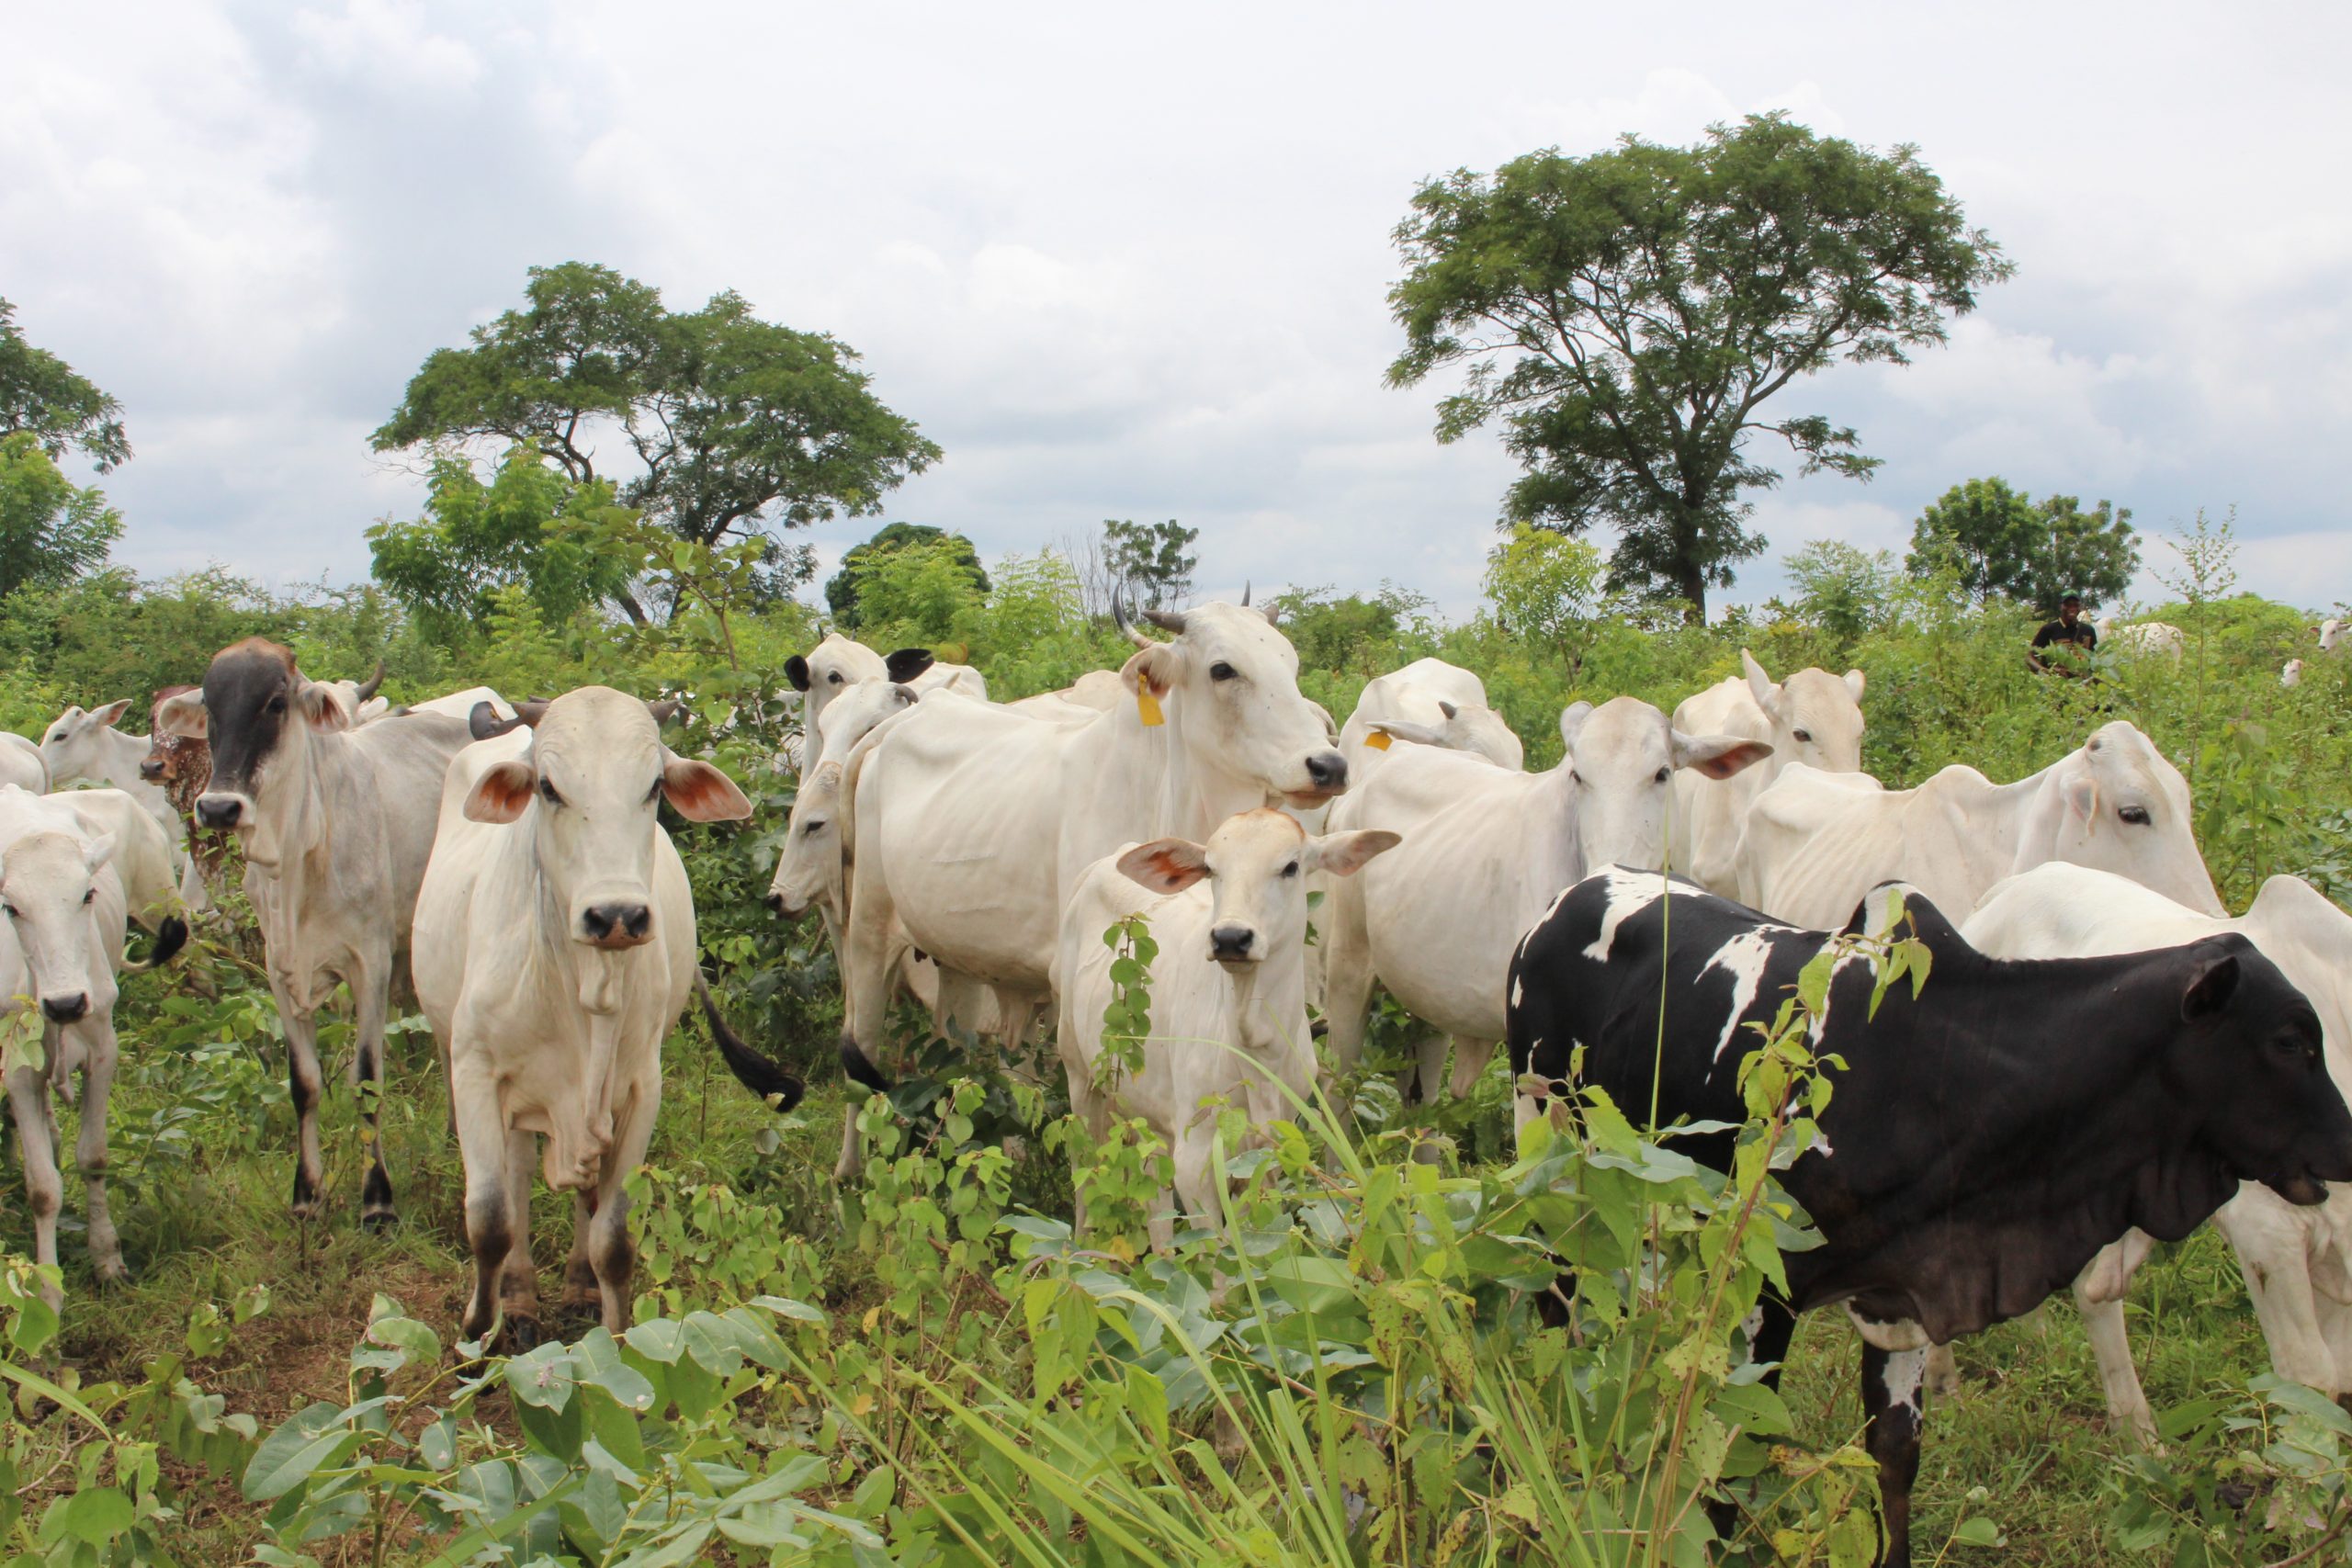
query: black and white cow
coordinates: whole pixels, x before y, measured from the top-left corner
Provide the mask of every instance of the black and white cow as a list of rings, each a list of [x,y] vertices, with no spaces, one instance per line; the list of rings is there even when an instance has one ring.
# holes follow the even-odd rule
[[[1898,984],[1871,1016],[1872,965],[1859,955],[1839,962],[1812,1048],[1845,1059],[1820,1124],[1826,1142],[1794,1161],[1781,1179],[1825,1238],[1819,1248],[1783,1256],[1791,1296],[1768,1312],[1754,1351],[1762,1362],[1783,1355],[1798,1312],[1843,1303],[1865,1335],[1862,1392],[1870,1451],[1880,1463],[1890,1564],[1908,1564],[1909,1494],[1918,1460],[1919,1389],[1927,1348],[2022,1314],[2067,1285],[2099,1249],[2134,1226],[2167,1240],[2188,1235],[2249,1179],[2307,1205],[2352,1173],[2352,1117],[2323,1066],[2321,1024],[2309,1001],[2245,939],[2229,934],[2143,954],[2030,962],[1998,961],[1972,950],[1933,904],[1911,893],[1902,913],[1934,957],[1923,994]],[[1768,1023],[1829,934],[1783,925],[1678,879],[1616,867],[1572,886],[1522,940],[1510,967],[1508,1041],[1515,1073],[1559,1081],[1581,1045],[1584,1078],[1638,1116],[1656,1096],[1658,1120],[1745,1120],[1736,1076],[1755,1021]],[[1702,1162],[1727,1168],[1732,1134],[1715,1134],[1679,1145]],[[1883,931],[1894,888],[1867,897],[1848,931]]]

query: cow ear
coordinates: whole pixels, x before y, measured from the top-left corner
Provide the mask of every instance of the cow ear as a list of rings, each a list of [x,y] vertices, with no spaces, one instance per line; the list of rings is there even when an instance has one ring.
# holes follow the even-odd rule
[[[462,811],[469,820],[492,824],[507,824],[517,820],[528,807],[537,784],[537,770],[530,762],[510,758],[488,768],[468,794]]]
[[[1118,872],[1154,893],[1173,894],[1188,888],[1208,874],[1203,846],[1183,839],[1167,838],[1138,845],[1124,852],[1115,863]]]
[[[1579,701],[1563,711],[1559,722],[1559,732],[1566,751],[1572,756],[1581,729],[1595,709],[1589,701]]]
[[[1858,704],[1862,700],[1866,682],[1864,672],[1858,668],[1848,670],[1843,678],[1852,698]]]
[[[933,653],[928,649],[917,648],[898,649],[886,656],[884,660],[887,676],[893,682],[903,682],[915,679],[932,667],[935,661]]]
[[[118,836],[109,832],[96,834],[86,842],[84,853],[86,867],[90,873],[95,873],[112,860],[119,845]]]
[[[682,815],[694,821],[740,820],[752,816],[751,803],[733,781],[709,762],[670,757],[664,763],[662,786],[664,795]]]
[[[1448,744],[1442,732],[1435,728],[1403,720],[1378,720],[1369,724],[1368,728],[1373,732],[1423,745],[1443,748]]]
[[[1671,734],[1673,765],[1677,768],[1693,768],[1710,779],[1724,780],[1770,756],[1773,749],[1766,742],[1725,735],[1689,736],[1675,730]]]
[[[165,735],[187,739],[205,739],[207,735],[207,715],[200,694],[192,692],[174,695],[158,704],[154,715],[154,723]]]
[[[2184,1021],[2197,1021],[2212,1017],[2226,1008],[2237,987],[2241,971],[2235,953],[2223,951],[2199,966],[2183,993],[2180,1010]]]
[[[820,764],[803,788],[804,792],[837,795],[842,787],[845,769],[840,761],[828,761]]]
[[[809,669],[805,657],[795,654],[786,660],[784,666],[784,671],[788,682],[798,692],[807,693],[810,686]]]
[[[1310,840],[1314,867],[1337,875],[1351,875],[1372,859],[1401,843],[1401,834],[1382,829],[1330,833]]]
[[[120,719],[130,705],[130,699],[126,698],[115,701],[93,711],[89,716],[98,728],[111,727]]]
[[[1747,649],[1743,648],[1740,655],[1747,684],[1758,706],[1769,715],[1774,714],[1780,692],[1767,672]]]
[[[355,716],[325,684],[314,682],[304,684],[296,695],[295,703],[312,729],[330,732],[349,729],[352,726]]]
[[[2096,824],[2098,796],[2097,779],[2086,770],[2068,780],[2064,787],[2065,800],[2069,807],[2086,824]]]
[[[1155,697],[1167,695],[1180,672],[1181,655],[1170,644],[1156,644],[1150,648],[1139,649],[1128,659],[1120,672],[1121,681],[1132,692],[1148,689]]]

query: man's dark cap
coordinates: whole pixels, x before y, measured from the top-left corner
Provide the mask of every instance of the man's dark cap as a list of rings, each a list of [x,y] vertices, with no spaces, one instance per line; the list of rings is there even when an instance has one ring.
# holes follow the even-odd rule
[[[2062,606],[2067,604],[2081,605],[2083,602],[2080,593],[2069,592],[2063,596],[2061,603]]]

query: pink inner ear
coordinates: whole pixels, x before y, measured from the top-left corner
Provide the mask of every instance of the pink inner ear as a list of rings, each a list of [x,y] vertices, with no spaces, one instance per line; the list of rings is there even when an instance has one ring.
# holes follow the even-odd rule
[[[1770,747],[1760,742],[1747,741],[1717,756],[1693,765],[1705,776],[1716,780],[1728,778],[1770,755]]]
[[[707,762],[681,760],[666,765],[663,775],[663,792],[673,807],[690,821],[738,820],[750,817],[752,808],[747,797],[723,773]]]
[[[471,820],[493,824],[511,823],[518,819],[530,804],[537,783],[535,769],[518,761],[508,761],[492,766],[476,784],[466,801],[465,815]]]

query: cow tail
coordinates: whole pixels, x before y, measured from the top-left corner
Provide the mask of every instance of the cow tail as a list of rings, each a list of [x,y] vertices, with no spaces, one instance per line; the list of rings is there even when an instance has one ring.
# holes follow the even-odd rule
[[[722,1058],[737,1079],[780,1112],[789,1112],[801,1101],[806,1089],[802,1080],[752,1049],[730,1029],[718,1008],[703,976],[697,971],[695,981],[695,993]]]
[[[122,966],[122,973],[145,973],[160,967],[176,956],[185,946],[189,935],[189,929],[185,920],[175,915],[164,917],[157,927],[154,944],[147,959],[135,963],[126,961]]]
[[[873,1093],[885,1094],[890,1092],[895,1086],[869,1059],[851,1034],[844,1031],[839,1045],[839,1057],[845,1075],[850,1080]]]

